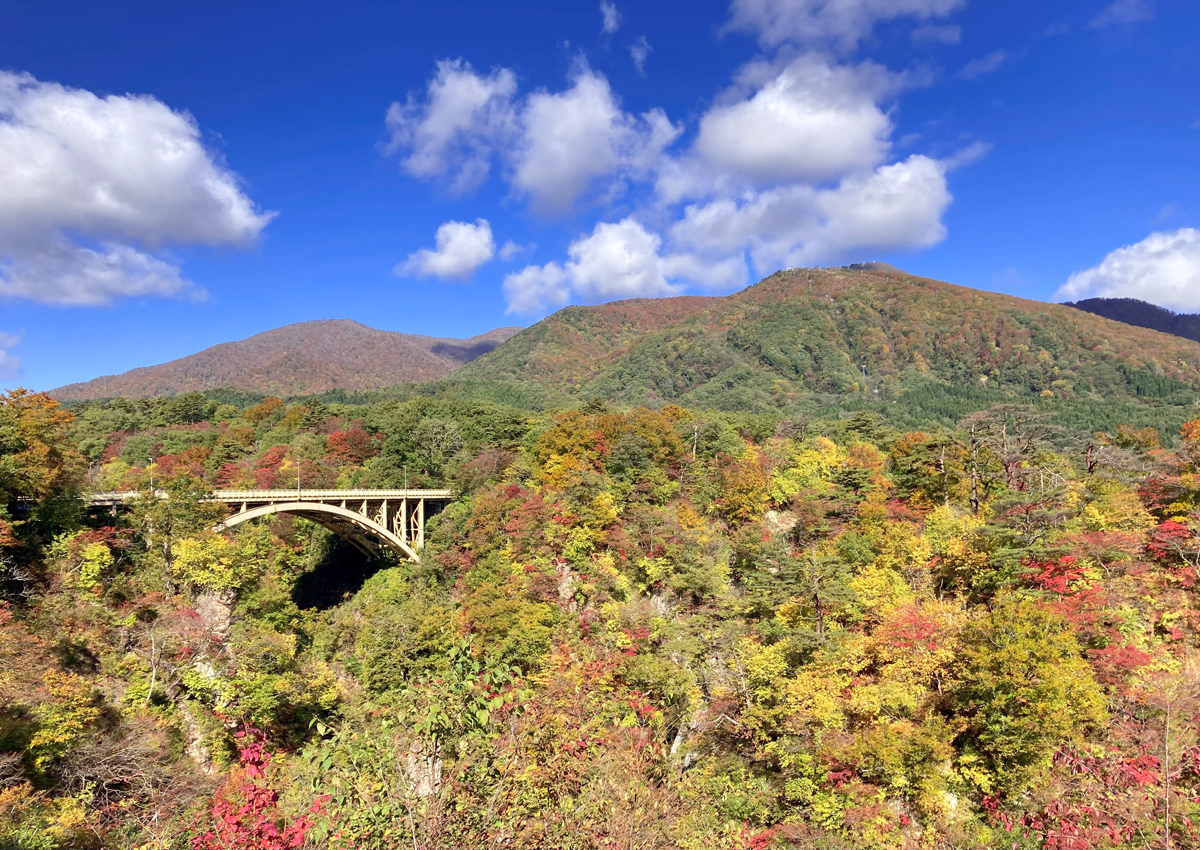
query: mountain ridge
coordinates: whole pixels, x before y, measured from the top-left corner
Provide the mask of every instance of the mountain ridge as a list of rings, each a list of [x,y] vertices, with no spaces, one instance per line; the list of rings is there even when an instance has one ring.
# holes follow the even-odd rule
[[[1200,343],[1121,323],[1064,305],[1029,300],[915,276],[889,266],[865,264],[858,267],[783,270],[729,296],[630,300],[589,307],[567,307],[531,327],[488,354],[455,371],[452,381],[535,382],[548,390],[584,398],[596,396],[623,403],[705,405],[728,409],[780,409],[804,395],[834,395],[894,399],[921,383],[998,392],[1018,398],[1147,398],[1200,390]]]
[[[1158,331],[1200,342],[1200,314],[1177,313],[1162,307],[1139,299],[1129,298],[1091,298],[1075,302],[1064,302],[1067,306],[1134,326]]]
[[[48,391],[55,399],[71,401],[113,397],[149,397],[229,387],[278,395],[306,395],[335,389],[369,390],[406,383],[423,383],[435,380],[492,349],[522,329],[518,327],[498,328],[467,339],[441,338],[375,329],[350,319],[329,319],[290,324],[234,341],[217,344],[194,354],[163,363],[67,385]]]
[[[782,410],[814,398],[819,405],[895,401],[914,391],[941,387],[940,391],[1012,399],[1131,400],[1153,404],[1169,397],[1176,406],[1200,391],[1200,342],[1110,319],[1072,305],[1035,301],[916,276],[881,262],[835,268],[787,268],[731,295],[631,299],[592,306],[568,306],[526,329],[502,328],[462,341],[375,330],[350,320],[327,320],[286,326],[177,360],[50,391],[60,400],[166,394],[228,387],[289,396],[392,388],[404,384],[460,385],[488,394],[531,389],[565,401],[598,397],[624,404],[680,404],[736,410]],[[216,369],[222,356],[237,360],[237,368]]]

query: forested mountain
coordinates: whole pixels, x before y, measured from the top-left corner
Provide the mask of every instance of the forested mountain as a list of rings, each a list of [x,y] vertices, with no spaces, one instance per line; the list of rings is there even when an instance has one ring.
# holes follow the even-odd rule
[[[824,407],[879,410],[916,426],[932,420],[947,422],[993,403],[1034,399],[1101,428],[1136,419],[1150,409],[1174,408],[1167,419],[1177,426],[1200,385],[1200,344],[1106,319],[1069,306],[1030,301],[916,277],[884,264],[871,263],[846,268],[786,270],[731,296],[638,299],[588,307],[567,307],[528,329],[502,328],[469,340],[442,340],[374,330],[347,320],[302,323],[219,346],[170,363],[60,388],[51,394],[65,401],[111,397],[143,397],[227,388],[282,397],[327,393],[331,399],[408,384],[435,382],[428,390],[398,390],[391,395],[430,392],[547,408],[599,398],[622,404],[678,403],[733,411],[794,413]]]
[[[434,380],[488,351],[521,330],[516,327],[500,328],[469,339],[442,339],[374,329],[350,320],[327,320],[293,324],[258,334],[241,341],[220,344],[175,361],[64,386],[50,392],[56,399],[71,400],[120,397],[135,398],[226,388],[286,396],[318,393],[336,389],[353,391]]]
[[[574,398],[600,397],[629,404],[676,402],[732,410],[780,410],[814,393],[831,403],[895,401],[911,391],[947,388],[959,393],[981,391],[1016,400],[1036,398],[1125,400],[1184,393],[1191,399],[1200,385],[1200,344],[1120,324],[1065,306],[1025,300],[908,275],[893,268],[867,264],[858,268],[786,270],[727,298],[642,299],[561,310],[453,374],[452,379],[531,383]]]
[[[1128,324],[1175,335],[1200,342],[1200,314],[1179,314],[1156,305],[1132,298],[1093,298],[1075,302],[1066,302],[1068,306]]]

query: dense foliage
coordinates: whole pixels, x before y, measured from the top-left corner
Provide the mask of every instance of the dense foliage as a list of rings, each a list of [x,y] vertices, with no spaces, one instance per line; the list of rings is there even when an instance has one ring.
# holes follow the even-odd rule
[[[1076,411],[984,398],[963,415],[926,416],[921,431],[868,410],[784,416],[677,406],[615,408],[601,401],[540,413],[463,393],[345,402],[208,395],[81,405],[69,413],[41,394],[0,396],[0,845],[21,848],[725,848],[1183,848],[1200,846],[1200,418],[1170,429],[1149,406],[1140,420],[1081,430]],[[459,498],[428,521],[421,561],[350,565],[325,530],[287,515],[215,535],[220,510],[203,497],[213,488],[291,486],[299,475],[304,487],[452,486]],[[142,491],[128,511],[87,513],[78,496],[91,488]],[[1073,386],[1124,373],[1081,357]],[[340,592],[311,595],[314,583]]]
[[[1200,315],[1192,314],[1180,314],[1156,305],[1132,298],[1091,298],[1076,302],[1067,302],[1070,306],[1111,319],[1139,327],[1160,331],[1200,342]]]

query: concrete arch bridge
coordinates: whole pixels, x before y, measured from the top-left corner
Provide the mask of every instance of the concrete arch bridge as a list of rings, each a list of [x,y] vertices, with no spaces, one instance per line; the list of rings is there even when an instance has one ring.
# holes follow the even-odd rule
[[[250,520],[280,513],[303,517],[326,527],[349,541],[369,557],[376,557],[388,550],[415,561],[424,545],[425,520],[455,498],[451,490],[322,490],[271,490],[216,490],[210,495],[209,500],[226,504],[232,509],[230,516],[213,529],[219,531],[234,527]],[[141,495],[138,491],[96,493],[89,497],[90,507],[115,509],[131,502]],[[167,498],[165,491],[155,491],[159,498]]]

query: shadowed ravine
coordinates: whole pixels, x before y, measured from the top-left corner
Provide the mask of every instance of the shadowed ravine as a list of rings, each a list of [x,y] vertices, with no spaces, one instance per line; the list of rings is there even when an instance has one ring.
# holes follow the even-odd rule
[[[369,558],[348,541],[335,537],[323,559],[311,570],[300,576],[292,589],[291,598],[298,608],[326,610],[333,607],[357,592],[370,577],[388,565],[386,560]]]

